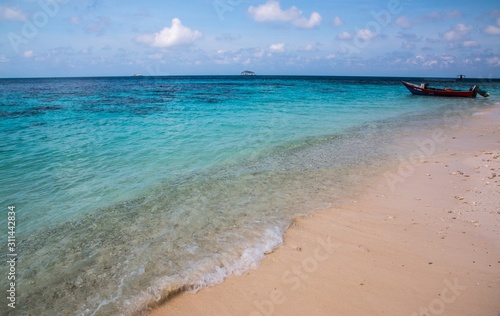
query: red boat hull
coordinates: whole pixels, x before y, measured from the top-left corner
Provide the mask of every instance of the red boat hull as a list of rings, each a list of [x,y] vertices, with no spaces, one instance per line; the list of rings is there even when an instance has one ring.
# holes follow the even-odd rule
[[[476,86],[474,86],[468,91],[460,90],[456,90],[444,88],[442,89],[430,88],[426,86],[422,85],[417,85],[402,81],[403,84],[412,94],[417,95],[439,96],[450,97],[460,97],[473,98],[477,96]]]

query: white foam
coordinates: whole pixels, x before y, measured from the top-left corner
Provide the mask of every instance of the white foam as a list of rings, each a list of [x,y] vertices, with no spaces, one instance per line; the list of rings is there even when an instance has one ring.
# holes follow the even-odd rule
[[[196,290],[222,282],[227,277],[231,275],[241,275],[250,269],[256,269],[267,254],[273,251],[283,243],[283,237],[284,231],[278,227],[274,227],[266,230],[262,238],[262,243],[246,249],[242,254],[239,259],[233,262],[228,262],[226,258],[222,258],[222,267],[217,267],[215,272],[207,274],[199,281],[196,284]]]
[[[144,291],[133,298],[126,300],[121,307],[121,314],[126,315],[134,315],[142,311],[146,305],[147,306],[154,302],[158,302],[165,297],[180,290],[188,290],[191,292],[196,292],[204,288],[223,282],[225,278],[231,275],[240,275],[251,269],[256,269],[267,254],[273,251],[278,247],[283,244],[283,238],[284,230],[276,226],[266,230],[257,244],[244,250],[239,258],[231,261],[230,257],[219,256],[219,265],[214,267],[215,258],[207,259],[193,263],[192,269],[182,274],[167,276],[157,279]],[[111,301],[107,300],[103,301],[95,311],[90,315],[95,315],[102,307],[110,303],[116,302],[121,296],[122,288],[120,287],[117,294]],[[144,268],[142,265],[134,274],[139,274],[144,273]],[[82,315],[88,315],[87,311],[80,314]],[[123,284],[124,278],[121,283]]]

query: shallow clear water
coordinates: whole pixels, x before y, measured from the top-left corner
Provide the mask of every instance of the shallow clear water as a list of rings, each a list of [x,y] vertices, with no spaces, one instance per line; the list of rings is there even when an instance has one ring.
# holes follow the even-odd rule
[[[363,174],[373,172],[393,155],[392,140],[442,123],[442,114],[451,108],[467,106],[482,107],[496,103],[500,90],[499,82],[482,82],[481,87],[493,95],[488,99],[454,99],[411,96],[397,78],[319,77],[171,77],[12,79],[0,79],[0,149],[1,167],[0,206],[15,205],[17,210],[18,290],[18,313],[43,315],[66,314],[100,315],[125,314],[141,310],[177,291],[197,288],[222,281],[225,276],[255,267],[265,254],[280,245],[284,231],[296,216],[309,213],[343,201]],[[0,223],[7,228],[5,215]],[[4,229],[2,240],[8,240]]]

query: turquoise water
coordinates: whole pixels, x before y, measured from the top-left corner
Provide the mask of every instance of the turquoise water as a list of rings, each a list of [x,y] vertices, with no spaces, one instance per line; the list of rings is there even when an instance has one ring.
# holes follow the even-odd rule
[[[73,78],[55,79],[0,79],[0,141],[1,167],[0,206],[15,205],[17,210],[18,288],[18,314],[55,315],[120,315],[142,310],[178,291],[195,289],[222,281],[225,276],[256,267],[265,254],[281,244],[283,233],[295,217],[340,203],[348,197],[359,178],[394,156],[393,139],[442,124],[442,114],[451,108],[473,105],[477,108],[497,103],[500,86],[495,80],[479,84],[493,95],[488,99],[455,99],[412,96],[401,84],[398,78],[322,77],[200,77]],[[0,224],[7,227],[5,215]]]

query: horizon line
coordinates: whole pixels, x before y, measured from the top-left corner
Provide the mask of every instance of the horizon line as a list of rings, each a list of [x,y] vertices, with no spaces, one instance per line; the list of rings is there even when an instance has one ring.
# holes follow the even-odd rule
[[[409,76],[377,75],[325,75],[317,74],[319,75],[309,74],[310,75],[302,74],[256,74],[251,76],[247,76],[239,74],[180,74],[152,75],[133,74],[129,75],[107,75],[85,76],[58,76],[52,77],[48,76],[40,77],[0,77],[0,80],[19,79],[66,79],[97,78],[143,78],[145,77],[150,78],[173,77],[253,77],[251,78],[260,77],[350,77],[357,78],[361,77],[382,78],[412,78],[419,79],[423,78],[436,79],[459,79],[457,74],[455,77],[441,76],[431,76],[427,77],[419,76]],[[500,78],[465,77],[459,80],[499,80]]]

